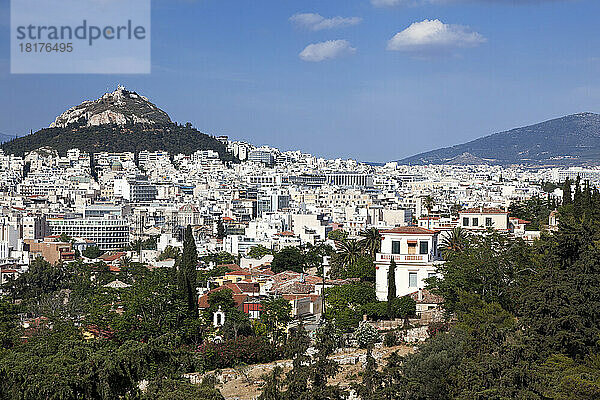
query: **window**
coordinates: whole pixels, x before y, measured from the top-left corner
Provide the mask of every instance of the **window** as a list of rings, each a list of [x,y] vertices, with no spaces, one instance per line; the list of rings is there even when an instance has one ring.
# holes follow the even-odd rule
[[[408,254],[411,255],[416,255],[417,253],[417,245],[416,241],[414,242],[409,242],[408,245]]]
[[[463,226],[469,226],[469,218],[465,217],[463,219]]]
[[[400,241],[392,241],[392,254],[400,254]]]
[[[420,243],[419,254],[424,255],[428,254],[429,250],[429,243],[426,241],[421,241]]]
[[[490,217],[486,217],[485,223],[486,227],[491,227],[493,224],[492,218]]]
[[[415,272],[409,272],[409,287],[417,287],[417,273]]]
[[[475,227],[479,226],[478,218],[473,218],[472,225]]]

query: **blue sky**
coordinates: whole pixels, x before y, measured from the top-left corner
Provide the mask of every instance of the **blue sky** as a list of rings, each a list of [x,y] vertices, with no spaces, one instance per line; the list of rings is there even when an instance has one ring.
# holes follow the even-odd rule
[[[9,70],[9,7],[5,0],[0,6],[0,132],[20,135],[49,125],[62,111],[87,99],[94,99],[121,84],[146,96],[180,122],[190,121],[203,132],[289,149],[297,149],[328,157],[350,157],[367,161],[395,160],[420,152],[467,141],[488,134],[576,112],[600,112],[600,31],[597,20],[600,4],[597,0],[295,0],[154,0],[152,20],[152,75],[10,75]]]

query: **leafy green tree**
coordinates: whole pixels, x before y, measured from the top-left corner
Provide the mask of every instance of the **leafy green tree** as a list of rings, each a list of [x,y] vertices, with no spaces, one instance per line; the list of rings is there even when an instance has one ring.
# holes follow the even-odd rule
[[[361,316],[364,311],[363,307],[368,304],[377,301],[375,290],[372,284],[366,283],[354,283],[336,286],[326,289],[325,292],[328,306],[325,313],[326,318],[334,321],[336,328],[343,332],[352,332],[361,320]]]
[[[267,249],[266,247],[262,245],[257,245],[259,246],[254,246],[250,249],[246,255],[248,257],[254,259],[260,259],[266,255],[270,255],[274,252],[270,249]]]
[[[296,399],[304,397],[309,389],[308,381],[310,370],[310,356],[306,353],[310,345],[310,340],[302,324],[296,328],[291,330],[289,336],[286,347],[288,357],[292,358],[292,368],[287,375],[285,379],[286,390],[285,394],[285,398],[290,399]]]
[[[177,260],[180,256],[181,252],[179,248],[178,247],[170,246],[170,245],[165,247],[165,249],[161,252],[157,258],[158,261],[163,261],[168,259],[172,259]]]
[[[249,336],[252,332],[251,323],[248,314],[245,313],[237,309],[234,308],[229,310],[226,315],[223,330],[225,334],[226,338],[230,339],[237,340],[238,336],[239,335]]]
[[[283,391],[284,384],[283,383],[283,369],[278,365],[273,368],[272,372],[263,376],[264,384],[261,389],[261,393],[258,398],[258,400],[284,400],[285,398]]]
[[[233,291],[230,289],[225,287],[225,288],[213,291],[208,294],[208,299],[209,307],[208,311],[212,314],[220,308],[224,312],[226,313],[235,308],[235,302],[233,298]]]
[[[157,379],[149,383],[147,390],[142,396],[140,400],[187,400],[191,399],[198,400],[226,400],[220,392],[215,386],[213,382],[204,381],[199,385],[193,385],[186,379],[167,379]]]
[[[8,289],[13,299],[19,299],[33,302],[35,303],[43,294],[65,289],[69,287],[69,276],[66,267],[62,264],[52,265],[40,257],[38,257],[31,263],[27,272],[20,274],[16,280],[9,282]]]
[[[0,297],[0,350],[11,348],[16,343],[19,325],[18,308],[12,304],[4,297]]]
[[[100,257],[103,253],[99,248],[98,246],[88,246],[83,250],[82,255],[87,258],[94,259]]]
[[[563,192],[563,205],[568,205],[573,204],[572,191],[571,186],[572,188],[572,184],[569,178],[566,178],[562,188]]]
[[[348,233],[342,229],[331,230],[327,235],[328,239],[335,240],[333,241],[340,242],[346,240],[348,236]]]
[[[484,299],[489,302],[497,301],[508,310],[513,310],[513,303],[512,290],[518,286],[518,278],[523,276],[533,264],[533,256],[528,245],[520,239],[513,239],[504,234],[494,231],[490,231],[480,235],[471,235],[467,246],[462,252],[446,252],[446,262],[438,267],[438,271],[443,278],[433,277],[427,279],[428,288],[444,298],[444,306],[447,311],[454,312],[459,292],[464,291],[480,295]]]
[[[273,344],[278,344],[281,338],[282,339],[288,323],[293,319],[291,314],[292,310],[291,303],[282,297],[274,297],[261,301],[261,313],[260,320],[265,324],[268,333]]]
[[[271,264],[271,270],[276,273],[282,272],[288,270],[296,272],[304,272],[305,262],[305,254],[300,248],[296,247],[285,247],[274,255],[274,258]]]
[[[402,318],[406,320],[410,317],[416,316],[416,304],[415,300],[411,297],[407,295],[407,296],[398,297],[392,300],[392,312],[395,318]]]

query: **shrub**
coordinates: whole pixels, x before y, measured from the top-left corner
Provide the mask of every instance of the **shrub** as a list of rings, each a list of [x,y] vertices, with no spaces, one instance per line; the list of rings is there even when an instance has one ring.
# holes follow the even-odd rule
[[[206,370],[230,368],[241,363],[249,364],[264,363],[274,361],[280,356],[280,351],[276,349],[263,338],[251,336],[253,337],[243,337],[236,340],[230,340],[219,344],[210,342],[205,343],[198,347],[197,351],[203,359]]]
[[[372,346],[376,343],[381,342],[381,335],[378,330],[366,321],[362,321],[359,325],[355,332],[355,337],[360,348],[367,348]]]
[[[387,347],[392,347],[397,345],[398,343],[398,338],[395,331],[390,331],[385,334],[384,339],[384,345]]]
[[[387,302],[379,301],[377,302],[371,302],[366,304],[361,307],[362,313],[367,315],[369,319],[376,320],[387,319]]]

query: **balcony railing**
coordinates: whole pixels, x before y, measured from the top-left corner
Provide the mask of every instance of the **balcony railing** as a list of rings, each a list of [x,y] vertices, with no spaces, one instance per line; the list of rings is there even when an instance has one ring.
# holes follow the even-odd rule
[[[429,262],[433,261],[433,257],[429,254],[384,254],[378,253],[376,256],[376,262],[390,262],[393,256],[393,258],[396,263],[418,263]]]

